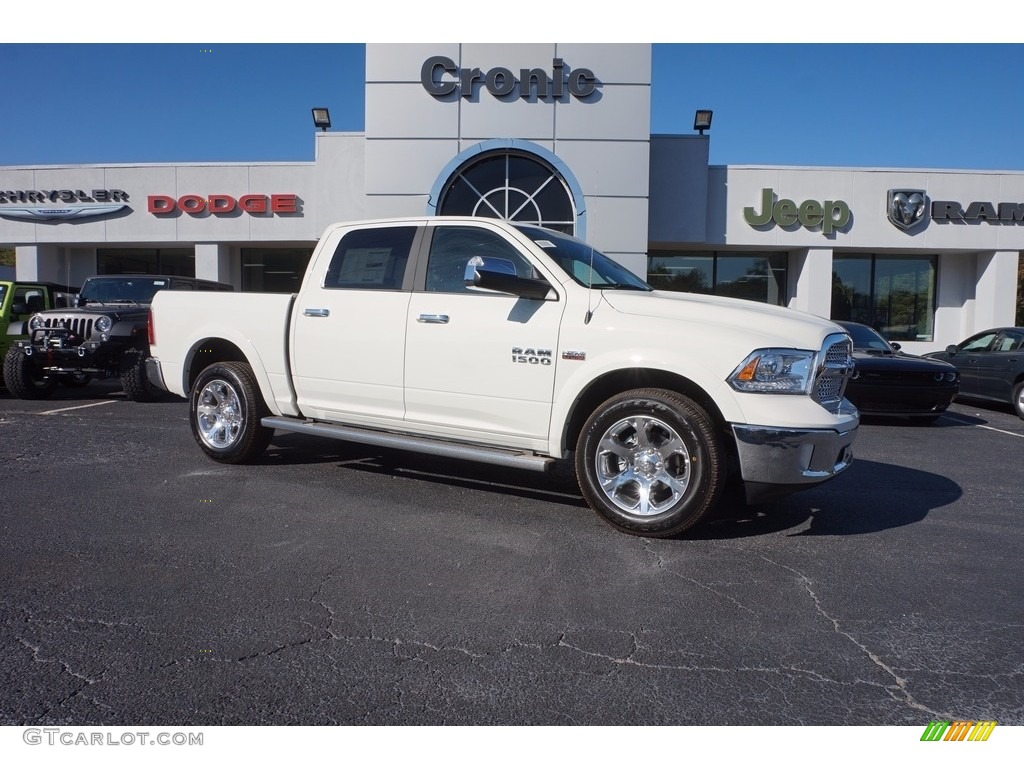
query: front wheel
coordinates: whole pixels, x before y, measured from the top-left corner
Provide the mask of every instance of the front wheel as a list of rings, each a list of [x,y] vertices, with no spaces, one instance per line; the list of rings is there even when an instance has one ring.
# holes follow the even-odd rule
[[[591,416],[581,432],[576,451],[577,475],[582,493],[592,508],[609,524],[623,532],[650,537],[668,537],[677,535],[697,524],[716,505],[726,478],[725,455],[713,421],[704,409],[691,399],[669,390],[640,389],[625,392],[606,401]]]
[[[233,464],[244,463],[261,454],[267,448],[274,430],[263,427],[260,421],[268,412],[250,366],[239,362],[214,363],[202,371],[192,387],[190,399],[190,423],[194,437],[204,452],[216,461]]]
[[[3,361],[3,377],[4,383],[11,394],[20,399],[36,400],[49,398],[54,392],[58,385],[57,376],[38,370],[32,358],[26,355],[22,348],[15,346],[9,349]]]
[[[1012,403],[1016,413],[1019,418],[1024,419],[1024,381],[1020,381],[1014,386],[1012,394]]]

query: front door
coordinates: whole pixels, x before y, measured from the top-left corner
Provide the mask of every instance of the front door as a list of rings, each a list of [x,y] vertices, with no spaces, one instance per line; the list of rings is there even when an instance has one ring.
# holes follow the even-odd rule
[[[1019,361],[1024,352],[1021,348],[1024,337],[1024,333],[1008,330],[1002,332],[993,343],[990,351],[977,355],[978,362],[976,367],[979,391],[985,396],[1008,401],[1011,395],[1013,374],[1020,368]]]
[[[433,226],[426,267],[409,305],[405,378],[407,423],[412,427],[428,432],[437,427],[454,428],[466,439],[502,436],[507,443],[526,447],[531,440],[547,439],[557,358],[558,333],[565,304],[552,289],[551,300],[532,299],[470,289],[464,281],[467,264],[474,256],[519,277],[543,277],[516,245],[494,230],[469,225]]]

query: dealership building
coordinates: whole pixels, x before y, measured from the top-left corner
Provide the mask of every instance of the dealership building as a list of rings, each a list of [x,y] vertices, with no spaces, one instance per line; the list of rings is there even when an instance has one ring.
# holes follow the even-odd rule
[[[16,278],[76,285],[96,273],[154,273],[187,275],[227,282],[244,291],[295,292],[318,235],[334,221],[401,216],[472,214],[538,223],[584,238],[659,288],[720,294],[792,307],[822,316],[869,323],[913,353],[936,350],[990,327],[1013,324],[1019,255],[1024,246],[1024,173],[918,169],[708,165],[710,134],[651,135],[651,45],[626,44],[368,44],[366,48],[365,132],[317,132],[312,161],[284,163],[190,163],[0,167],[0,247],[16,248]]]

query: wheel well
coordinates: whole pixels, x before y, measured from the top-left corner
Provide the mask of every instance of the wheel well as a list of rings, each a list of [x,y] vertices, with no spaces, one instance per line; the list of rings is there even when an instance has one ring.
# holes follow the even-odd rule
[[[243,362],[248,362],[244,353],[234,344],[225,340],[224,339],[204,339],[195,346],[192,352],[192,357],[188,365],[188,374],[186,392],[190,391],[198,375],[207,367],[215,363],[232,361]]]
[[[588,418],[601,403],[619,393],[633,389],[654,387],[668,390],[690,397],[706,411],[720,431],[728,432],[727,423],[714,401],[700,386],[682,376],[666,371],[651,369],[625,369],[605,374],[592,382],[577,398],[571,409],[563,435],[563,450],[574,451],[580,434]]]

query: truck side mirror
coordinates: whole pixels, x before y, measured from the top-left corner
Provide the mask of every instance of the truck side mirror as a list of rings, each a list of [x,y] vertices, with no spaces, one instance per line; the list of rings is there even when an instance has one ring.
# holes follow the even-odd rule
[[[28,313],[28,307],[27,303],[23,302],[17,302],[12,305],[11,310],[12,314],[19,315]]]
[[[546,300],[552,288],[545,280],[517,277],[513,261],[506,259],[475,256],[469,259],[463,276],[466,287],[505,293],[526,298]]]

